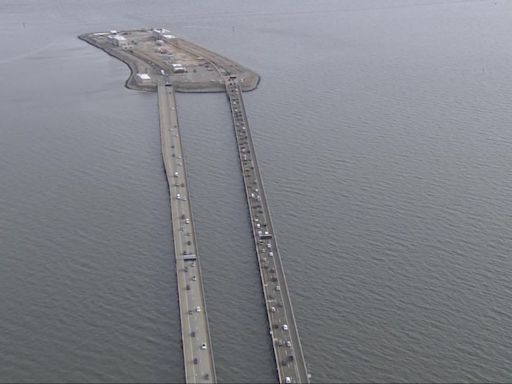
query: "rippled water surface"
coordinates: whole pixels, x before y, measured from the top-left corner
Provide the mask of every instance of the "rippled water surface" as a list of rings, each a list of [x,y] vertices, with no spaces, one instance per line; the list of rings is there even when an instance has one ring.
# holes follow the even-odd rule
[[[156,95],[126,90],[123,85],[128,73],[127,66],[75,38],[83,32],[161,26],[245,64],[262,74],[261,86],[245,100],[308,365],[314,382],[483,382],[512,381],[512,230],[512,111],[512,4],[508,1],[413,0],[265,1],[100,1],[0,0],[0,309],[0,382],[176,382],[184,379],[168,195],[161,159]],[[276,379],[233,132],[225,95],[178,95],[178,105],[204,277],[218,377],[223,382],[270,382]]]

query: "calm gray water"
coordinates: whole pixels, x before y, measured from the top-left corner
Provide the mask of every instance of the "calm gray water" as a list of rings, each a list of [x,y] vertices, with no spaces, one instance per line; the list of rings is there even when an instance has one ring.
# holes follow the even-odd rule
[[[0,382],[176,382],[184,379],[167,188],[161,160],[156,95],[123,89],[128,70],[123,64],[75,38],[81,32],[161,26],[245,64],[262,74],[261,87],[246,96],[246,104],[308,364],[315,382],[508,382],[512,381],[512,170],[512,3],[508,1],[392,0],[220,1],[156,1],[0,0]],[[218,377],[222,382],[269,382],[276,379],[229,111],[225,95],[178,95],[178,103],[201,255]]]

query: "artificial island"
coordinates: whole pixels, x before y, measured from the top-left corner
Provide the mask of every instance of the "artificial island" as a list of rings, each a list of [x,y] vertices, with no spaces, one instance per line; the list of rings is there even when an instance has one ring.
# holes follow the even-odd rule
[[[145,29],[125,31],[114,31],[93,33],[80,35],[79,38],[101,49],[125,63],[130,67],[131,73],[126,83],[127,88],[139,90],[155,91],[163,75],[171,82],[176,92],[225,92],[225,76],[236,75],[243,91],[250,91],[257,87],[260,77],[252,71],[231,60],[188,41],[171,34],[169,30],[163,29]]]
[[[80,35],[79,38],[127,64],[132,71],[125,85],[131,89],[157,92],[160,118],[160,131],[163,161],[169,187],[172,228],[175,254],[185,375],[185,383],[213,383],[217,381],[201,271],[201,256],[198,251],[179,125],[174,92],[225,92],[230,107],[239,156],[254,244],[254,252],[258,263],[270,335],[276,366],[276,378],[279,383],[308,383],[310,379],[304,357],[286,280],[258,165],[242,96],[242,92],[254,90],[258,85],[260,78],[258,74],[229,59],[176,36],[164,28],[146,28],[136,30],[99,32]]]

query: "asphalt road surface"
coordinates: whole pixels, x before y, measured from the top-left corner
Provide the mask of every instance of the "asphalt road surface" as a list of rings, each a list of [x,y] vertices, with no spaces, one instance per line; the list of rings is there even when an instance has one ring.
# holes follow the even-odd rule
[[[185,167],[183,156],[173,87],[162,83],[158,87],[162,151],[170,192],[172,226],[175,249],[183,349],[186,383],[211,383],[216,381],[215,369],[202,282],[199,260],[191,211]]]
[[[237,78],[226,80],[226,89],[232,113],[244,182],[259,265],[268,318],[279,379],[280,383],[308,383],[309,379],[292,307],[285,276],[272,226],[270,213],[264,192],[260,173],[257,163],[243,101],[241,87]]]

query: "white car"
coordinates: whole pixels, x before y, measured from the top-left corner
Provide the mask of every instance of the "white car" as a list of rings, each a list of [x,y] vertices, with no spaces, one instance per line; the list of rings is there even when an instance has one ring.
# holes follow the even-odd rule
[[[287,324],[283,324],[282,327],[283,331],[288,331],[288,327]]]
[[[201,346],[202,351],[203,350],[206,350],[207,348],[206,342],[205,344],[204,342]]]
[[[196,306],[195,310],[197,311],[195,312],[201,312],[201,307],[200,306]]]
[[[289,377],[285,377],[285,383],[288,383],[286,384],[292,383],[291,378]]]

